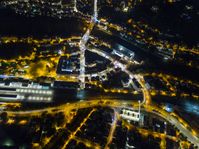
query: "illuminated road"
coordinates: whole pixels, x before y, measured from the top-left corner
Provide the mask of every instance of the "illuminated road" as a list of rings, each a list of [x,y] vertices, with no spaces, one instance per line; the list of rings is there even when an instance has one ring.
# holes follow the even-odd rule
[[[77,12],[78,12],[77,7],[77,0],[74,0],[74,11]]]
[[[101,56],[105,58],[110,60],[115,66],[116,67],[122,68],[121,69],[122,71],[128,74],[131,79],[135,78],[138,81],[142,88],[141,91],[142,89],[143,95],[144,97],[142,103],[140,104],[149,104],[151,103],[151,99],[150,94],[147,89],[145,83],[144,78],[143,80],[143,76],[139,75],[135,75],[128,70],[126,65],[123,64],[111,57],[108,53],[103,51],[99,49],[92,48],[92,49],[90,48],[86,48],[90,51],[96,53]],[[138,90],[139,92],[139,88],[136,87],[136,85],[133,85],[135,90]]]
[[[80,74],[79,78],[80,82],[80,89],[84,89],[85,87],[85,57],[86,45],[90,37],[91,31],[92,31],[95,24],[97,20],[97,13],[98,15],[97,8],[97,0],[94,0],[94,13],[92,18],[91,19],[90,24],[86,32],[83,36],[81,40],[80,41],[79,45],[80,49]]]
[[[117,114],[116,110],[114,110],[114,114],[113,121],[111,124],[111,128],[109,132],[108,138],[107,139],[107,143],[105,147],[105,149],[108,149],[110,144],[111,144],[114,134],[115,130],[117,126],[118,116],[118,112]]]
[[[65,143],[61,149],[65,149],[68,144],[71,140],[72,139],[74,138],[78,131],[80,131],[81,128],[86,122],[90,117],[92,114],[96,109],[94,109],[86,116],[88,117],[84,118],[83,122],[81,122],[80,126],[73,132],[71,133],[69,138]]]
[[[129,71],[127,65],[122,63],[118,60],[114,59],[110,54],[98,49],[93,48],[89,48],[88,50],[101,56],[111,61],[111,62],[115,67],[119,68],[124,72],[130,76],[131,80],[136,79],[142,88],[137,87],[135,83],[132,81],[133,88],[138,92],[142,91],[143,97],[141,104],[142,108],[141,110],[153,113],[162,117],[178,128],[183,135],[187,137],[189,141],[193,143],[199,147],[199,140],[195,131],[189,130],[186,124],[165,111],[151,104],[151,100],[150,93],[147,88],[145,81],[142,75],[136,75]],[[1,110],[8,113],[8,117],[22,117],[41,116],[45,112],[50,114],[54,114],[59,112],[63,112],[65,113],[72,110],[77,109],[89,108],[99,106],[106,106],[111,107],[115,110],[116,108],[121,109],[126,107],[131,108],[134,110],[138,110],[138,102],[127,101],[117,100],[108,100],[104,99],[102,100],[98,100],[86,101],[74,103],[70,103],[55,107],[46,108],[37,110],[21,111],[6,111],[5,109]],[[80,73],[79,77],[80,83],[80,88],[83,89],[85,88],[85,77],[89,77],[93,75],[97,75],[100,73],[106,73],[107,70],[100,72],[92,74],[85,74],[85,52],[87,49],[86,44],[87,44],[94,26],[97,21],[98,14],[97,9],[97,0],[94,0],[94,13],[90,22],[90,24],[86,32],[81,39],[79,43],[80,51]],[[111,128],[107,140],[106,149],[112,141],[118,118],[116,112],[114,112],[114,119],[111,125]],[[65,148],[71,140],[75,138],[77,133],[86,122],[89,118],[93,111],[91,112],[83,121],[77,129],[73,133],[72,131],[70,137],[64,144],[63,148]],[[72,79],[77,80],[77,76],[65,77],[55,76],[56,80],[60,80],[71,81]],[[172,87],[168,80],[163,76],[161,76],[166,83],[166,84],[170,89],[171,91],[175,91],[176,89]],[[77,0],[74,0],[74,11],[78,13],[77,6]],[[53,45],[57,44],[52,40],[49,45]],[[168,94],[164,91],[160,94],[165,95]],[[182,51],[190,52],[190,50],[183,49]],[[34,44],[39,45],[36,41],[32,41]],[[60,43],[66,40],[61,38]],[[4,94],[12,94],[11,92],[7,92]],[[14,123],[11,120],[7,123]],[[8,70],[8,72],[12,70],[10,67]],[[49,76],[53,76],[51,73]],[[5,105],[1,107],[6,107]],[[117,27],[120,29],[118,25]],[[112,25],[108,26],[109,27]]]
[[[182,125],[184,124],[180,122],[175,118],[168,113],[162,110],[163,111],[159,110],[158,112],[153,111],[149,111],[151,112],[162,117],[178,128],[183,135],[186,136],[189,141],[193,143],[199,147],[199,139],[195,133],[195,131],[193,130],[191,131],[187,129],[185,125]]]
[[[79,45],[80,47],[80,77],[79,75],[80,83],[80,89],[84,89],[85,87],[85,59],[86,43],[88,42],[90,34],[94,26],[95,22],[93,21],[91,21],[91,22],[88,29],[80,41]]]
[[[29,117],[34,116],[39,116],[44,112],[46,112],[50,114],[54,114],[57,112],[61,112],[70,111],[74,109],[79,109],[95,107],[97,106],[117,108],[122,108],[127,107],[135,109],[133,110],[138,110],[139,106],[138,102],[127,101],[117,100],[107,100],[103,99],[105,100],[98,100],[86,101],[74,103],[65,104],[60,106],[56,107],[45,108],[40,110],[20,111],[6,111],[8,115],[8,117],[16,117],[25,116]],[[194,130],[189,130],[184,123],[179,121],[173,116],[167,112],[155,106],[151,105],[144,105],[141,110],[142,111],[152,112],[153,113],[162,117],[179,129],[182,134],[187,137],[188,140],[198,146],[199,146],[199,140]]]
[[[97,21],[98,17],[98,9],[97,11],[98,7],[97,9],[97,2],[98,4],[97,0],[94,0],[94,18],[93,18],[95,22]]]

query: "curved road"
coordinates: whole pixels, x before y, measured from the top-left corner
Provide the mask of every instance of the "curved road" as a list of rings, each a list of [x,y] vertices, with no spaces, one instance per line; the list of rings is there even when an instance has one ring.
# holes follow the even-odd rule
[[[99,106],[106,106],[114,108],[122,108],[127,107],[135,109],[133,110],[138,110],[139,105],[138,102],[124,101],[113,100],[109,100],[103,99],[105,100],[96,100],[73,103],[70,103],[66,104],[56,107],[45,108],[40,110],[20,111],[14,111],[16,112],[10,111],[5,111],[9,114],[7,115],[12,117],[21,116],[29,116],[27,117],[34,116],[38,116],[42,114],[44,112],[52,113],[69,111],[75,109],[89,108]],[[144,111],[153,113],[162,117],[172,124],[178,128],[183,135],[187,137],[187,139],[195,145],[199,147],[199,138],[198,138],[193,130],[190,130],[182,123],[176,118],[169,113],[155,106],[151,105],[144,105],[141,110]]]

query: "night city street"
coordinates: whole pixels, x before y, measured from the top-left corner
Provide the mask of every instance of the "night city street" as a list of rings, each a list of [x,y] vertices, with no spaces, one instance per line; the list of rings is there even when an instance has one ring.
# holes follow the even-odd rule
[[[199,0],[194,0],[0,0],[0,149],[199,149]]]

